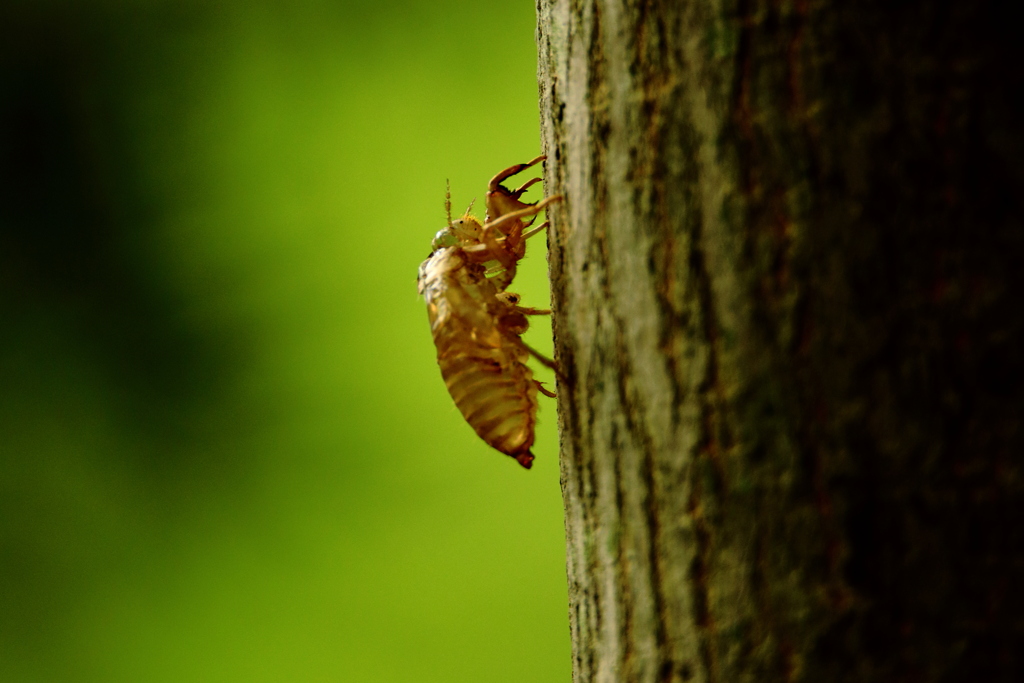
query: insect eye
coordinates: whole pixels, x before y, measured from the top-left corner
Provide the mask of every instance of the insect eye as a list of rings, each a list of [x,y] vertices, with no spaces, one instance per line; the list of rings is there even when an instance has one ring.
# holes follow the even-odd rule
[[[449,229],[445,228],[437,232],[432,242],[432,249],[436,250],[443,247],[454,246],[457,242],[456,238]]]

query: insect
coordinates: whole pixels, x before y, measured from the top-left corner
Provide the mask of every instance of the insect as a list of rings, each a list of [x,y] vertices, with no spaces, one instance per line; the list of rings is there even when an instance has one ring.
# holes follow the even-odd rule
[[[502,181],[546,159],[542,156],[504,170],[490,181],[486,198],[487,215],[483,224],[469,212],[452,221],[450,191],[446,197],[447,226],[434,237],[432,254],[419,266],[418,289],[425,299],[442,376],[454,401],[468,423],[486,443],[530,469],[534,456],[530,450],[534,441],[538,392],[554,397],[534,376],[525,362],[531,355],[555,370],[555,363],[527,345],[520,337],[529,327],[527,316],[551,314],[549,310],[519,306],[519,295],[506,291],[525,252],[526,239],[547,228],[547,222],[531,230],[532,220],[545,206],[562,198],[556,195],[530,205],[519,200],[522,194],[540,178],[532,179],[514,191],[501,186]]]

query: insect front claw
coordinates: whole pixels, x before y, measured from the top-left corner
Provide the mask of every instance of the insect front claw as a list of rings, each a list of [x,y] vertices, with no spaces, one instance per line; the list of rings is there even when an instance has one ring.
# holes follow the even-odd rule
[[[546,155],[541,155],[526,163],[517,164],[505,169],[493,177],[489,183],[488,188],[489,193],[498,191],[502,182],[508,178],[521,172],[526,169],[535,165],[546,159]]]
[[[513,197],[517,199],[530,187],[538,182],[541,182],[542,178],[536,177],[525,183],[520,187],[511,193]]]

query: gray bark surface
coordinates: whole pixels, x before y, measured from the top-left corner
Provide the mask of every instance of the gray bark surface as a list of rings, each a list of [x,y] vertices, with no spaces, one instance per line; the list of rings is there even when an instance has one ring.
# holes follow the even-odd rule
[[[1024,277],[1022,87],[1023,60],[1011,17],[984,3],[915,3],[727,2],[538,0],[540,101],[548,192],[566,196],[551,209],[550,262],[557,359],[566,378],[558,387],[574,680],[579,681],[1024,681],[1024,497],[1022,417],[1024,413]]]

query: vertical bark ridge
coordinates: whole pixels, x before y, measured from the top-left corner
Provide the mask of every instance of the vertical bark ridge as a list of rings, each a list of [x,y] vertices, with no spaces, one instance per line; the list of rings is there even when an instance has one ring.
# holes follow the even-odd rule
[[[632,629],[633,618],[627,622],[628,639],[632,646],[628,652],[623,674],[626,680],[650,680],[653,672],[662,670],[662,665],[669,659],[666,652],[666,619],[658,547],[660,530],[658,497],[655,485],[655,449],[653,436],[647,432],[644,424],[635,420],[632,412],[625,412],[623,418],[633,443],[630,455],[634,456],[631,471],[619,470],[620,482],[628,486],[624,495],[620,492],[619,503],[626,519],[644,519],[645,524],[632,524],[619,546],[635,574],[622,583],[625,598],[629,596],[634,582],[639,583],[643,593],[626,602],[625,615],[632,617],[631,602],[642,615],[640,621],[644,628]],[[635,405],[639,414],[644,414],[643,401],[630,386],[629,356],[623,340],[623,320],[617,320],[617,354],[620,361],[620,372],[617,386],[620,405]],[[631,662],[629,658],[633,652],[643,653],[638,664]],[[623,457],[620,452],[616,460],[620,463]],[[631,547],[627,547],[629,540],[635,540]],[[633,509],[625,509],[625,501]]]

